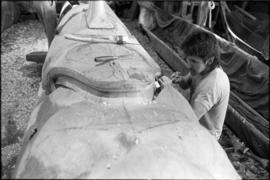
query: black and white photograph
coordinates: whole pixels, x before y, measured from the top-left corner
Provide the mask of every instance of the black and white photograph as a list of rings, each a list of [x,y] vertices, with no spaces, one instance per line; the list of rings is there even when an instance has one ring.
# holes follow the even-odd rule
[[[269,179],[269,5],[270,1],[244,0],[239,1],[179,0],[77,0],[21,1],[7,0],[1,2],[1,179],[223,179]]]

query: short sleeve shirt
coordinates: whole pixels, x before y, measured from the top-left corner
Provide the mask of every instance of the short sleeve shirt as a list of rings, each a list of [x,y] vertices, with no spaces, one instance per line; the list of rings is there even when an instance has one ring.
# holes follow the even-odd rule
[[[209,130],[211,134],[215,136],[218,140],[220,136],[222,131],[222,130],[226,114],[229,98],[230,90],[230,86],[228,77],[224,71],[220,68],[216,68],[210,72],[206,77],[197,76],[192,78],[191,94],[190,103],[196,115],[200,117],[201,116],[200,120],[199,120],[201,124]]]

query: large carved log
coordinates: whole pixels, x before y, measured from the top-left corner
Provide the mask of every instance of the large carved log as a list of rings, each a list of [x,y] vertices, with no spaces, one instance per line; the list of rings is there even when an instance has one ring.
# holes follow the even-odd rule
[[[159,178],[196,179],[200,178],[223,179],[240,179],[224,151],[217,141],[199,123],[189,104],[182,95],[170,86],[166,86],[154,99],[155,85],[155,80],[160,74],[160,68],[131,34],[108,6],[101,1],[90,1],[90,5],[80,5],[73,8],[64,16],[58,27],[58,32],[49,49],[42,71],[42,83],[45,94],[39,105],[33,110],[24,139],[24,146],[16,165],[15,178],[135,178]],[[101,19],[87,18],[89,12],[99,11]],[[98,27],[92,22],[86,22],[93,19],[97,22],[102,20],[102,27]],[[105,8],[95,9],[102,6]]]

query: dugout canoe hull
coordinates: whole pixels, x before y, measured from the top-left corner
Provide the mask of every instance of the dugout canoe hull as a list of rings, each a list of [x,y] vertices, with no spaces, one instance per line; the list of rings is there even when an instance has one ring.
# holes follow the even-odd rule
[[[229,160],[225,152],[216,140],[199,123],[189,104],[182,95],[170,86],[166,86],[154,99],[155,79],[160,73],[159,67],[139,44],[136,39],[129,35],[125,27],[105,3],[106,11],[114,25],[116,32],[111,29],[99,28],[99,32],[94,29],[86,28],[86,11],[94,12],[98,1],[91,1],[89,6],[80,5],[68,12],[59,25],[61,29],[53,41],[46,58],[42,73],[42,82],[45,93],[40,103],[33,111],[26,130],[22,151],[17,161],[14,178],[111,178],[151,178],[181,178],[241,179]],[[63,38],[64,34],[77,32],[82,29],[91,35],[96,35],[102,30],[102,35],[113,32],[113,34],[128,35],[127,39],[130,44],[101,43],[85,42]],[[133,53],[130,59],[118,60],[101,64],[94,61],[95,56],[107,55],[120,56],[123,51]],[[66,25],[60,26],[64,21],[66,16]]]
[[[269,90],[269,67],[260,61],[255,57],[242,50],[233,44],[215,34],[221,48],[221,64],[224,70],[229,76],[231,87],[231,91],[228,109],[225,122],[246,145],[255,153],[261,157],[265,158],[269,158]],[[156,51],[167,63],[173,70],[182,72],[182,74],[186,74],[188,71],[186,62],[182,59],[182,52],[180,48],[181,43],[192,31],[197,30],[207,31],[207,30],[197,25],[188,22],[182,18],[173,16],[156,7],[141,3],[141,7],[150,11],[140,15],[140,21],[153,46]],[[155,23],[156,27],[151,26],[149,25]],[[150,26],[152,30],[149,29]]]

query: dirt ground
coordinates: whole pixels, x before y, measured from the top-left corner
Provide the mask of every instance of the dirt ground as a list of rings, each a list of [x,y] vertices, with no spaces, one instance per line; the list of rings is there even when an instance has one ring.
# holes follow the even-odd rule
[[[41,75],[42,65],[25,61],[25,55],[30,52],[47,50],[47,41],[41,24],[36,20],[34,16],[22,16],[17,24],[15,24],[10,28],[1,33],[1,169],[1,179],[7,179],[11,178],[11,174],[15,166],[16,159],[21,149],[23,135],[31,112],[38,103],[38,90],[41,79]],[[254,154],[225,126],[220,142],[227,153],[229,158],[242,178],[247,179],[269,179],[269,173],[264,167],[268,166],[269,171],[269,160],[264,160],[260,162],[250,156]],[[149,53],[157,62],[161,66],[163,75],[171,76],[172,71],[159,57],[152,48],[148,40],[139,30],[136,21],[123,20],[131,32],[135,35],[138,40]]]

